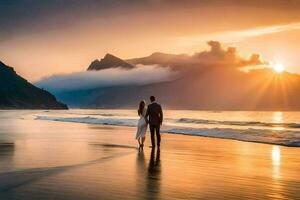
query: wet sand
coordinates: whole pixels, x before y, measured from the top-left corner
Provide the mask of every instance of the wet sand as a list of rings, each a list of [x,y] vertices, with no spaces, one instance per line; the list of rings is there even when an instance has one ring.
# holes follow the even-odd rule
[[[138,151],[135,139],[135,128],[98,125],[91,125],[62,122],[40,121],[29,118],[21,119],[3,119],[0,131],[1,136],[0,145],[0,199],[28,199],[32,200],[37,199],[73,200],[80,199],[300,199],[300,148],[287,147],[230,140],[190,136],[167,134],[162,134],[162,145],[160,150],[149,148],[149,133],[147,139],[147,144],[143,151]]]

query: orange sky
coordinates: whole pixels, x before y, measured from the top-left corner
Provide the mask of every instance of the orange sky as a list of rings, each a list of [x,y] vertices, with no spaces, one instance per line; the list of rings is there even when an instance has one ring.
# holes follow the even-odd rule
[[[265,59],[275,63],[282,63],[288,71],[300,73],[299,63],[300,39],[300,2],[289,0],[261,1],[255,0],[248,3],[230,0],[225,3],[217,0],[209,1],[176,1],[140,1],[143,3],[131,3],[127,0],[111,3],[93,5],[90,0],[83,7],[82,2],[76,0],[77,4],[68,5],[73,1],[64,0],[65,4],[57,6],[47,0],[47,5],[12,5],[8,7],[0,4],[3,8],[14,10],[12,19],[7,17],[0,19],[0,60],[11,66],[15,67],[16,71],[31,81],[35,81],[45,76],[60,73],[67,73],[85,70],[92,60],[103,57],[108,51],[122,58],[145,56],[157,51],[175,53],[190,53],[203,50],[208,40],[217,40],[227,45],[236,45],[244,56],[254,53],[260,53]],[[22,15],[22,9],[29,11]],[[62,9],[67,5],[69,9]]]

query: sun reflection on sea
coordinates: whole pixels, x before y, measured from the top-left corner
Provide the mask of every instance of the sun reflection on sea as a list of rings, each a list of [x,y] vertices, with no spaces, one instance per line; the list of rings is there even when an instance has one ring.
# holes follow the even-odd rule
[[[282,179],[281,172],[281,150],[279,146],[274,146],[273,145],[271,154],[273,171],[272,176],[273,177],[272,192],[267,196],[269,196],[273,199],[286,199],[284,195],[284,189],[281,183],[281,177]]]
[[[282,112],[274,112],[273,115],[273,123],[279,124],[283,123],[283,117]],[[284,127],[281,125],[279,126],[274,127],[275,130],[284,130]]]
[[[277,179],[280,178],[280,172],[281,156],[280,147],[278,146],[273,146],[272,151],[272,155],[271,153],[272,158],[273,172],[273,178]]]

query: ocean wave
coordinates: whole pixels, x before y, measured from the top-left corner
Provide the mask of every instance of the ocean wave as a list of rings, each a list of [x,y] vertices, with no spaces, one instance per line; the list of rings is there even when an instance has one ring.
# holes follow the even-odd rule
[[[185,118],[181,118],[176,121],[178,123],[182,123],[201,124],[211,124],[220,125],[247,126],[252,126],[271,127],[275,127],[294,128],[300,128],[300,124],[296,123],[271,123],[255,121],[225,121],[211,120],[199,119]]]
[[[162,132],[170,133],[175,134],[180,134],[198,136],[210,137],[217,138],[230,139],[243,141],[273,144],[288,146],[300,147],[300,132],[297,131],[285,130],[254,129],[252,128],[245,129],[223,128],[199,128],[181,127],[166,125],[162,126]],[[137,119],[117,118],[106,118],[84,117],[63,117],[41,116],[37,116],[36,119],[39,120],[46,120],[66,122],[84,123],[91,124],[113,125],[122,126],[126,126],[135,127],[137,123]]]
[[[111,117],[116,115],[113,114],[89,114],[88,115],[98,116]]]
[[[250,128],[244,130],[228,128],[205,128],[201,129],[197,128],[171,128],[169,129],[163,130],[168,133],[188,135],[208,137],[230,139],[242,141],[262,143],[289,146],[300,147],[300,132],[283,130],[276,130],[254,129]]]
[[[52,121],[71,122],[79,123],[94,124],[112,125],[127,126],[136,126],[137,122],[137,120],[135,119],[115,118],[104,118],[86,117],[61,117],[43,116],[38,116],[34,119],[39,120],[48,120]]]
[[[82,113],[84,114],[80,113],[74,113],[70,112],[70,113],[67,114],[70,115],[74,115],[78,116],[78,115],[93,116],[99,116],[108,117],[119,116],[123,116],[120,114],[116,115],[114,114],[100,113]]]

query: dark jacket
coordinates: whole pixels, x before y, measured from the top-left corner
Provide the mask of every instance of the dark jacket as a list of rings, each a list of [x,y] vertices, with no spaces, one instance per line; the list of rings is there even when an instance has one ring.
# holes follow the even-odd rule
[[[146,119],[148,119],[150,125],[160,125],[163,121],[163,114],[162,109],[160,105],[156,103],[151,103],[153,104],[148,105],[146,116]]]

